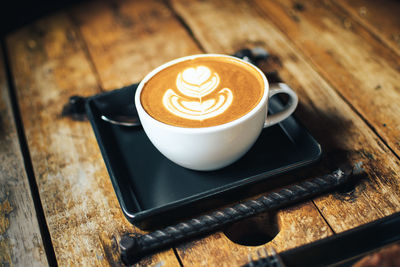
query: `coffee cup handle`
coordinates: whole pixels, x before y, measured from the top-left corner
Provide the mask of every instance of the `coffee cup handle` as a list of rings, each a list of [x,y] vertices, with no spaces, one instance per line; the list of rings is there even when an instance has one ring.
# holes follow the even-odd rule
[[[298,99],[297,95],[287,84],[283,83],[272,83],[271,85],[270,83],[269,95],[268,97],[270,98],[276,94],[278,94],[283,93],[288,95],[289,99],[287,103],[281,111],[277,113],[268,115],[266,120],[264,124],[264,128],[271,126],[278,123],[282,121],[288,117],[293,113],[296,108],[298,103]]]

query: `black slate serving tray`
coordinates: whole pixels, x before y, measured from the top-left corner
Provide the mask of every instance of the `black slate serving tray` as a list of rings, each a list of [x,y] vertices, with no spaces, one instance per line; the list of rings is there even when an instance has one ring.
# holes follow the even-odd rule
[[[279,175],[308,165],[318,160],[322,153],[320,145],[296,119],[292,116],[281,123],[263,130],[258,140],[249,152],[237,162],[220,170],[207,172],[194,171],[186,169],[175,164],[166,158],[152,145],[141,127],[132,127],[116,126],[104,121],[100,118],[104,111],[109,109],[132,105],[137,84],[94,96],[88,99],[86,103],[86,112],[91,123],[123,213],[130,222],[141,228],[150,228],[168,224],[180,219],[198,214],[212,208],[217,208],[222,205],[235,202],[252,192],[259,191],[259,184]],[[283,106],[278,98],[270,99],[269,108],[270,113],[276,112]]]

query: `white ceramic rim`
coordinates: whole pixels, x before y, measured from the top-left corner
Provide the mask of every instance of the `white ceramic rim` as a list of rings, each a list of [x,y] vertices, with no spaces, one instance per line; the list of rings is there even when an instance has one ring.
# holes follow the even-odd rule
[[[265,75],[258,67],[251,63],[236,57],[222,54],[196,54],[175,59],[164,64],[156,68],[145,76],[138,86],[135,95],[135,105],[139,112],[148,119],[152,120],[154,123],[158,124],[159,127],[169,129],[167,130],[173,131],[197,134],[213,132],[223,130],[234,126],[241,123],[256,114],[267,105],[268,98],[269,92],[269,84],[267,79]],[[251,111],[240,117],[234,120],[220,125],[205,127],[199,127],[195,128],[191,127],[182,127],[170,125],[157,120],[148,114],[144,109],[141,103],[140,99],[140,95],[145,84],[156,74],[166,68],[173,65],[187,60],[191,60],[200,57],[223,57],[232,59],[248,65],[254,68],[261,76],[263,80],[264,84],[264,92],[262,97],[258,104]]]

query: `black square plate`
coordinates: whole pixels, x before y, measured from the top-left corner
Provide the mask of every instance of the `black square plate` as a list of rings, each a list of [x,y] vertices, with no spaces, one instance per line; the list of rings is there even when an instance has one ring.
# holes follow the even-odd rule
[[[197,214],[211,208],[217,208],[222,205],[235,202],[242,198],[258,186],[260,181],[265,181],[280,174],[311,164],[321,157],[321,147],[305,128],[299,124],[293,116],[279,124],[263,130],[258,140],[249,152],[237,162],[220,170],[207,172],[194,171],[186,169],[175,164],[166,158],[152,145],[141,127],[127,127],[113,125],[101,119],[102,111],[116,106],[131,105],[134,101],[134,95],[137,84],[89,98],[86,104],[86,111],[93,128],[119,202],[125,216],[132,223],[142,228],[149,228],[167,224],[183,218]],[[281,101],[275,97],[270,100],[269,107],[271,113],[278,111],[282,106]]]

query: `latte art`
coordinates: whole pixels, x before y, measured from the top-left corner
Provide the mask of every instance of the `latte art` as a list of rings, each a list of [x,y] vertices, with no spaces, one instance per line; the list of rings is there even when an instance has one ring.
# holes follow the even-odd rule
[[[221,114],[227,110],[233,101],[233,97],[232,93],[229,89],[225,88],[218,92],[217,97],[202,102],[200,101],[191,101],[176,94],[173,90],[169,89],[165,94],[163,99],[163,103],[166,108],[172,113],[177,116],[188,119],[195,120],[203,120],[217,116]]]
[[[194,59],[190,59],[172,64],[155,73],[150,79],[146,81],[140,94],[140,100],[146,113],[158,121],[169,125],[188,128],[198,128],[215,126],[227,123],[237,119],[250,112],[262,99],[265,85],[261,74],[253,67],[234,58],[214,56],[202,56]]]
[[[189,68],[178,74],[176,81],[176,85],[178,90],[183,96],[178,95],[173,89],[168,89],[163,97],[163,105],[168,111],[175,115],[186,119],[195,120],[203,120],[217,116],[226,111],[232,103],[233,99],[233,95],[231,90],[227,88],[224,88],[218,92],[211,98],[203,101],[203,98],[216,90],[220,83],[220,79],[217,73],[212,73],[210,69],[204,66],[199,66],[195,68]]]

